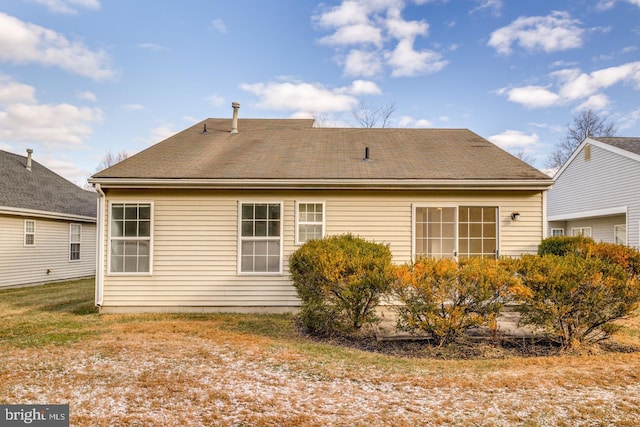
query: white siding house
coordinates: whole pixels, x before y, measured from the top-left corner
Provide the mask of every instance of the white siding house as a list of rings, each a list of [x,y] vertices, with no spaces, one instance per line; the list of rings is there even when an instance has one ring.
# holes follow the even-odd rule
[[[585,139],[554,177],[555,183],[548,193],[548,225],[549,235],[572,235],[581,234],[592,237],[596,241],[625,244],[638,248],[640,244],[640,195],[637,191],[640,187],[640,138],[612,137],[590,137]]]
[[[38,284],[95,275],[96,257],[96,216],[97,194],[85,191],[33,160],[29,149],[27,157],[0,151],[0,288]]]
[[[313,128],[313,120],[277,119],[207,119],[91,178],[101,196],[98,217],[98,268],[96,276],[96,303],[103,312],[162,311],[291,311],[300,305],[288,274],[288,256],[308,239],[348,233],[389,245],[396,263],[403,263],[419,256],[463,258],[474,256],[493,257],[535,252],[545,233],[544,193],[552,182],[550,178],[466,129],[355,129]]]

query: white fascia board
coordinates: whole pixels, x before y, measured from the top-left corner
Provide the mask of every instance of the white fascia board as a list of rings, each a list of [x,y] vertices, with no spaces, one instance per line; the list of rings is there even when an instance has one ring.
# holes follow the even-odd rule
[[[556,215],[550,216],[547,217],[547,221],[551,222],[554,221],[564,221],[585,218],[601,217],[606,216],[618,215],[627,213],[627,206],[620,206],[618,207],[607,208],[594,210],[575,212]]]
[[[0,214],[22,216],[36,217],[43,218],[74,221],[95,223],[97,218],[93,217],[85,216],[56,212],[44,211],[30,209],[0,206]]]
[[[499,190],[544,190],[550,188],[553,183],[552,178],[541,180],[401,180],[386,179],[376,180],[342,179],[338,180],[324,179],[295,180],[279,179],[268,180],[262,179],[134,179],[105,178],[91,180],[92,183],[98,183],[104,188],[128,188],[133,189],[154,188],[229,189],[333,189],[408,190],[476,189]]]

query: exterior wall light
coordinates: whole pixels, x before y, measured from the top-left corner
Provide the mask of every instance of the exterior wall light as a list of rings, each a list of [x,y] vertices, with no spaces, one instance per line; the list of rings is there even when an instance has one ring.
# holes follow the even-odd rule
[[[512,211],[511,216],[512,221],[518,221],[520,217],[520,213],[518,212],[513,212]]]

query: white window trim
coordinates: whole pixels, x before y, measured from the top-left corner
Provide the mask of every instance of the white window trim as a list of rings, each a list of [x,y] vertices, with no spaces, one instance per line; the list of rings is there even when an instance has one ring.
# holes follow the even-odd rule
[[[82,255],[82,224],[80,223],[70,223],[69,226],[69,262],[80,262],[82,258],[81,253]],[[72,246],[71,245],[75,243],[77,243],[80,247],[79,254],[79,258],[77,259],[71,259]],[[79,228],[79,239],[77,242],[73,242],[72,239],[72,230],[73,226],[78,226]]]
[[[25,247],[35,247],[36,245],[36,220],[33,220],[25,219],[24,224],[23,245]],[[27,232],[27,224],[29,223],[33,223],[33,232]],[[27,235],[33,235],[33,243],[28,245],[27,240]]]
[[[114,200],[108,202],[108,212],[106,220],[108,225],[107,228],[107,238],[108,242],[107,247],[107,269],[106,276],[153,276],[154,242],[154,201],[136,200]],[[150,233],[149,240],[150,244],[149,253],[149,272],[111,272],[111,244],[112,240],[111,233],[111,225],[112,205],[115,204],[150,204]],[[140,238],[137,240],[148,240]]]
[[[565,229],[563,228],[551,228],[551,232],[550,237],[560,237],[565,235]],[[562,231],[560,232],[562,233],[557,236],[554,235],[554,231],[556,231],[558,230]]]
[[[572,227],[571,232],[571,236],[578,236],[573,232],[576,230],[588,230],[588,236],[587,234],[586,236],[584,232],[581,233],[583,237],[592,237],[592,227],[588,226],[590,227]]]
[[[415,245],[416,231],[416,208],[455,208],[454,247],[454,255],[453,259],[458,260],[459,250],[459,237],[458,229],[459,221],[458,219],[460,206],[471,207],[480,207],[484,208],[493,206],[485,204],[470,203],[452,204],[433,204],[416,203],[412,204],[411,227],[411,257],[414,262],[416,259],[416,249]],[[501,251],[500,242],[501,244],[501,230],[500,226],[501,218],[501,208],[499,205],[495,205],[496,209],[496,245],[497,257],[500,257]]]
[[[617,233],[616,232],[617,228],[621,227],[625,227],[625,241],[624,245],[627,245],[628,241],[628,236],[626,224],[618,224],[614,225],[614,244],[615,242],[615,237]]]
[[[283,236],[283,226],[285,214],[284,211],[284,203],[282,200],[278,201],[264,200],[239,200],[237,207],[237,234],[238,238],[237,243],[237,275],[242,276],[279,276],[283,275],[283,245],[284,241]],[[279,237],[280,241],[279,250],[279,270],[276,272],[242,272],[242,244],[243,240],[242,231],[242,206],[245,204],[276,204],[280,205],[280,224]],[[267,241],[276,239],[272,237],[259,237],[252,236],[251,240],[263,240]]]
[[[325,201],[301,200],[295,203],[295,245],[301,245],[305,243],[300,241],[299,232],[299,225],[321,225],[321,238],[324,238],[325,234],[326,208]],[[322,223],[315,222],[299,221],[299,204],[320,204],[322,207]]]

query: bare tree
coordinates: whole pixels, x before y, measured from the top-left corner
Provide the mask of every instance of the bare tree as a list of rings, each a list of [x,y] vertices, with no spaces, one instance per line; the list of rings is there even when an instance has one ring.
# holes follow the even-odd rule
[[[600,116],[591,109],[587,109],[574,116],[572,124],[567,126],[567,133],[556,145],[556,149],[552,152],[547,160],[547,166],[551,168],[559,168],[567,161],[575,149],[589,136],[598,136],[602,137],[609,136],[613,136],[617,133],[617,129],[613,123]]]
[[[103,158],[96,168],[94,173],[96,173],[114,165],[128,158],[129,154],[124,150],[120,152],[115,154],[108,151]]]
[[[395,102],[381,107],[375,106],[370,102],[361,101],[358,105],[352,112],[353,116],[360,126],[366,128],[370,128],[379,127],[384,128],[389,127],[391,116],[397,109]]]
[[[129,154],[124,150],[115,154],[108,151],[94,170],[94,174],[99,172],[116,164],[128,158]],[[87,181],[83,187],[85,190],[94,191],[94,186]]]
[[[530,165],[534,165],[537,159],[535,157],[528,153],[523,150],[522,150],[515,153],[512,153],[514,156]]]

